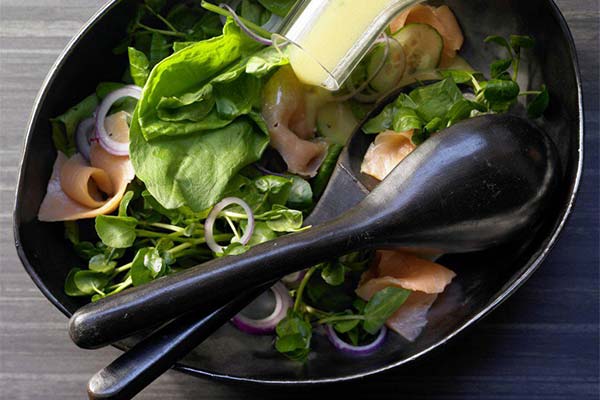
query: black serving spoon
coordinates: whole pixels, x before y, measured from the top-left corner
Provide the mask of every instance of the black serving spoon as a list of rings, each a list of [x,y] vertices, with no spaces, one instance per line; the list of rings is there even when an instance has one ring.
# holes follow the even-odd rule
[[[549,138],[522,118],[506,115],[487,115],[464,121],[432,137],[411,154],[379,185],[357,205],[331,221],[303,232],[285,236],[257,246],[242,255],[220,258],[85,306],[74,314],[70,322],[70,336],[80,347],[93,348],[113,342],[149,327],[172,319],[203,304],[222,304],[244,291],[326,259],[361,249],[373,247],[418,246],[449,252],[466,252],[484,249],[515,238],[523,233],[539,219],[558,181],[557,154]]]
[[[88,383],[88,397],[93,400],[123,400],[130,399],[150,384],[211,335],[221,326],[237,314],[272,283],[243,293],[230,302],[215,309],[208,307],[186,313],[153,332],[121,355],[110,364],[92,376]],[[352,173],[352,159],[350,149],[361,159],[369,143],[360,129],[349,140],[350,145],[345,147],[338,159],[327,186],[315,207],[305,221],[305,226],[313,226],[327,222],[356,205],[370,192]]]
[[[270,283],[254,290],[243,293],[230,302],[215,309],[209,307],[189,312],[177,318],[153,332],[121,355],[110,364],[92,376],[88,383],[88,397],[93,400],[123,400],[132,398],[156,379],[238,313],[270,285]],[[319,201],[305,221],[305,226],[313,226],[324,223],[350,209],[366,197],[369,191],[353,174],[350,149],[363,156],[369,143],[359,129],[353,136],[338,158],[337,162],[328,184]]]

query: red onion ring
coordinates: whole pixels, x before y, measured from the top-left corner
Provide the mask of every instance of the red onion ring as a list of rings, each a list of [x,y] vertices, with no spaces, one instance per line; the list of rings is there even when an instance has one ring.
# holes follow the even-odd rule
[[[204,225],[205,229],[205,235],[206,243],[211,250],[216,253],[222,253],[225,249],[215,241],[213,233],[214,224],[220,212],[231,205],[236,204],[243,208],[248,218],[248,225],[245,234],[241,237],[240,241],[244,246],[249,242],[254,230],[254,216],[251,208],[244,200],[234,197],[229,197],[222,200],[213,207],[206,220]]]
[[[306,273],[306,270],[301,270],[303,271],[298,271],[287,275],[282,278],[281,281],[286,284],[292,286],[297,284],[301,282],[304,277]]]
[[[109,111],[113,104],[118,100],[125,97],[131,97],[139,100],[141,96],[142,90],[140,87],[133,85],[128,85],[112,92],[106,96],[100,105],[97,111],[96,122],[96,132],[100,145],[108,152],[114,155],[124,156],[129,154],[129,142],[118,142],[112,139],[107,132],[105,126],[105,121]]]
[[[333,346],[337,349],[348,354],[359,355],[366,355],[372,353],[383,345],[387,332],[387,328],[383,325],[374,341],[368,344],[360,346],[354,346],[342,340],[337,334],[331,325],[327,324],[325,328],[328,337]]]
[[[275,306],[272,313],[268,316],[262,319],[252,319],[240,314],[231,319],[232,324],[242,331],[250,334],[261,335],[271,334],[274,332],[277,325],[287,314],[287,310],[294,304],[286,287],[280,282],[279,282],[269,289],[273,292],[275,299]]]
[[[95,117],[91,117],[81,121],[78,125],[75,138],[76,140],[76,145],[77,149],[82,156],[87,160],[90,158],[91,140],[95,138]]]

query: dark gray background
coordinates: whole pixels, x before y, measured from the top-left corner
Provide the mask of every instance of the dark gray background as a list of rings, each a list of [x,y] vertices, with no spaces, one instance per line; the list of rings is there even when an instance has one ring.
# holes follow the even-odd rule
[[[599,160],[598,25],[600,14],[598,0],[558,0],[559,5],[566,17],[575,37],[583,79],[586,114],[586,155],[584,177],[575,211],[553,252],[543,266],[519,292],[479,325],[420,363],[354,383],[326,387],[317,391],[268,389],[249,386],[236,386],[196,379],[176,372],[169,372],[138,397],[142,399],[181,399],[314,397],[328,391],[340,398],[363,397],[470,399],[599,399],[599,256],[598,251],[599,199]],[[22,268],[14,250],[11,213],[18,166],[26,124],[36,94],[47,72],[61,50],[82,25],[105,1],[99,0],[0,0],[0,399],[85,399],[85,384],[90,376],[119,354],[113,347],[92,352],[78,349],[68,338],[65,317],[41,295]]]

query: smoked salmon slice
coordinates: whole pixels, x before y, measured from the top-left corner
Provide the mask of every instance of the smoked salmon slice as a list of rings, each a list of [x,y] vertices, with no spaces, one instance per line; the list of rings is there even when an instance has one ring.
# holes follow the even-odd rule
[[[368,271],[364,273],[356,293],[367,302],[374,294],[387,287],[393,286],[413,291],[402,306],[386,321],[386,325],[410,341],[414,340],[420,333],[427,323],[427,312],[439,294],[443,291],[456,275],[454,272],[434,262],[403,251],[378,250],[376,254],[375,262]]]
[[[443,45],[441,65],[443,67],[449,64],[450,60],[454,58],[458,50],[460,50],[464,42],[464,36],[455,16],[448,6],[444,5],[439,7],[418,4],[412,7],[397,16],[390,25],[391,32],[396,32],[407,24],[416,23],[420,23],[429,25],[436,29],[442,37],[444,45]]]
[[[389,130],[378,134],[374,141],[369,147],[361,165],[361,172],[374,177],[382,181],[394,168],[398,164],[417,147],[412,143],[411,138],[413,131],[409,131],[400,133]]]
[[[69,159],[62,153],[58,153],[48,185],[46,195],[42,202],[38,214],[38,220],[49,222],[75,220],[95,217],[99,215],[111,213],[118,207],[128,185],[135,176],[132,164],[127,156],[116,156],[109,153],[96,143],[91,146],[89,165],[78,153]],[[102,198],[101,192],[109,196],[106,200]]]
[[[326,155],[328,146],[326,141],[315,139],[315,129],[313,121],[308,121],[306,109],[306,94],[302,84],[296,77],[291,67],[282,67],[267,82],[263,91],[263,98],[262,115],[267,125],[271,141],[271,146],[277,150],[287,164],[289,172],[306,177],[314,177]]]

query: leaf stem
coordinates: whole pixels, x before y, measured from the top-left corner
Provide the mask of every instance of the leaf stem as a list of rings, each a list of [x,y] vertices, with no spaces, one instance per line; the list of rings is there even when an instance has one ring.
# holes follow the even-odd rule
[[[273,32],[268,31],[256,24],[242,17],[238,16],[238,17],[246,26],[254,31],[263,37],[270,38]],[[207,10],[226,17],[231,17],[231,13],[228,11],[218,6],[203,0],[200,6]]]
[[[172,31],[176,33],[181,33],[165,18],[158,13],[147,4],[145,4],[145,7],[157,18],[161,21]]]
[[[187,36],[183,33],[170,31],[153,28],[139,22],[138,21],[137,26],[150,32],[160,34],[167,36],[172,36],[177,37],[184,38]]]
[[[519,96],[536,95],[538,95],[543,92],[541,91],[524,91],[519,93]]]
[[[174,232],[184,232],[185,230],[186,229],[175,225],[162,223],[151,223],[147,225],[154,227],[164,229],[166,230],[170,230]]]
[[[328,317],[318,320],[317,323],[319,324],[323,324],[341,321],[354,320],[364,320],[366,319],[364,315],[337,315],[335,316]]]
[[[234,224],[230,218],[226,216],[225,217],[225,218],[228,224],[233,232],[236,239],[239,240],[240,238],[240,236]]]
[[[114,272],[117,274],[128,270],[132,267],[133,263],[134,262],[129,262],[131,263],[124,264],[124,265],[120,267],[115,269]]]
[[[296,313],[300,307],[302,303],[302,298],[304,290],[308,282],[313,274],[316,270],[318,266],[314,266],[310,268],[309,268],[302,280],[297,290],[296,295],[296,296],[293,308],[293,309]]]

